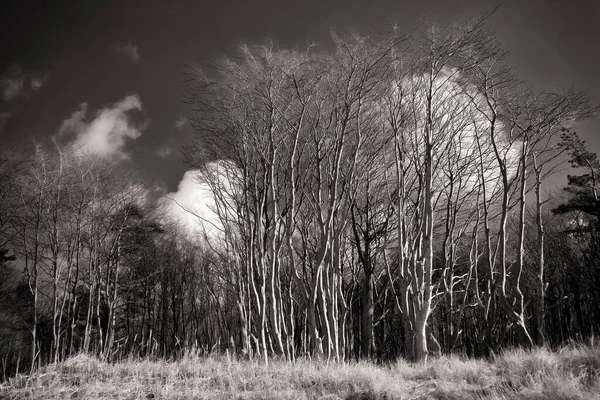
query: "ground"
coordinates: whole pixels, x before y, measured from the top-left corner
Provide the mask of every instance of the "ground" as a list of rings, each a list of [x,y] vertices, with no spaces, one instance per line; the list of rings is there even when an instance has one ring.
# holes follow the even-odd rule
[[[273,361],[266,365],[258,361],[239,361],[229,355],[203,356],[190,354],[177,361],[130,360],[112,364],[104,363],[85,355],[79,355],[60,364],[47,366],[31,376],[19,375],[0,385],[0,399],[284,399],[532,399],[551,399],[585,400],[600,399],[600,346],[571,346],[555,352],[539,349],[528,352],[517,350],[504,353],[492,361],[466,359],[456,356],[430,360],[427,365],[413,365],[400,361],[387,365],[375,365],[367,362],[338,364],[303,360],[292,363]]]

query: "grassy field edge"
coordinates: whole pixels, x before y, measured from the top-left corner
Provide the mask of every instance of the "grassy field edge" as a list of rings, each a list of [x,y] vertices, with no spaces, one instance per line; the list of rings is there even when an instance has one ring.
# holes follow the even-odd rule
[[[491,361],[468,359],[456,356],[433,359],[426,365],[415,365],[400,361],[385,366],[364,362],[352,362],[340,364],[302,360],[292,363],[272,361],[267,365],[257,361],[242,361],[226,355],[201,356],[192,352],[176,361],[131,360],[110,364],[82,354],[55,365],[48,365],[32,375],[19,375],[0,385],[0,399],[220,399],[474,399],[600,399],[600,346],[578,345],[553,352],[545,349],[537,349],[530,351],[515,350],[506,352]]]

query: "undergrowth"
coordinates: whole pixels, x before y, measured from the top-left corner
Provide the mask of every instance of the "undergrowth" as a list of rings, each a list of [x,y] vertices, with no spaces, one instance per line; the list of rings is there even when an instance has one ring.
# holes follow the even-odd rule
[[[529,351],[515,350],[507,352],[490,361],[468,359],[455,356],[432,359],[425,365],[417,365],[399,361],[388,366],[378,366],[364,361],[339,364],[302,360],[292,363],[273,361],[266,365],[258,361],[237,360],[227,356],[200,356],[191,352],[180,360],[170,362],[164,361],[132,360],[114,364],[104,363],[85,355],[79,355],[59,364],[46,366],[31,376],[18,375],[0,386],[0,398],[7,399],[199,399],[426,399],[468,400],[473,399],[533,399],[600,400],[600,346],[572,346],[557,352],[540,349]]]

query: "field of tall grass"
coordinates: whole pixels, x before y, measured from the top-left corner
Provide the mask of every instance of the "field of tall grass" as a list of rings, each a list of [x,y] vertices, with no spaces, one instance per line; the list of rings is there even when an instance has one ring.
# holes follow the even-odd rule
[[[600,399],[600,346],[582,346],[567,347],[557,352],[539,349],[528,352],[517,350],[507,352],[490,361],[445,357],[430,360],[426,365],[413,365],[400,361],[384,366],[361,362],[337,364],[304,360],[293,363],[273,361],[266,365],[257,361],[242,361],[226,356],[201,356],[191,353],[177,361],[127,361],[114,364],[104,363],[82,354],[59,364],[46,366],[31,376],[19,375],[0,385],[0,399],[250,399],[486,399],[556,399],[581,400]]]

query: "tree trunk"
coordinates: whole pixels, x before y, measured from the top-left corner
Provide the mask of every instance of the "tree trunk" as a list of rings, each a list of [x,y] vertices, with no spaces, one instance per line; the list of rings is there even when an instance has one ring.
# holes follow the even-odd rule
[[[534,166],[536,174],[536,210],[537,228],[538,250],[538,256],[537,261],[538,265],[537,282],[537,294],[538,296],[535,313],[535,344],[542,348],[545,344],[544,330],[543,330],[545,315],[545,290],[546,290],[544,273],[545,265],[544,255],[545,249],[545,236],[542,213],[541,186],[541,182],[542,166],[538,167],[534,156]]]
[[[368,273],[363,283],[363,292],[361,320],[361,354],[364,359],[369,359],[372,357],[373,329],[373,315],[374,311],[373,296],[373,277],[372,273]]]

